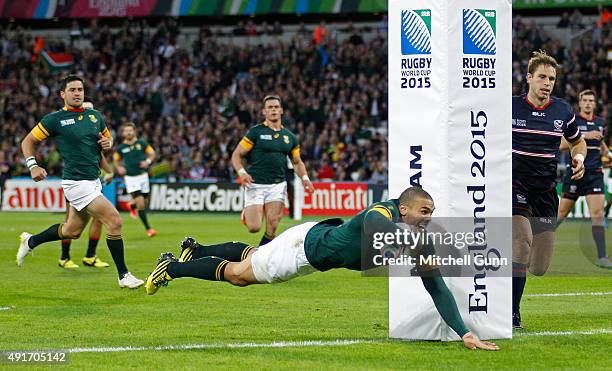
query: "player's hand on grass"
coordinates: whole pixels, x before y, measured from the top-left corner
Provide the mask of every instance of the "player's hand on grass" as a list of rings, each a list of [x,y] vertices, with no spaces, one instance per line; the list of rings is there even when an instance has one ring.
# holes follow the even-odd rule
[[[499,350],[499,346],[491,342],[483,341],[480,340],[474,335],[470,332],[468,332],[462,338],[464,346],[469,349],[473,350],[477,349],[490,350]]]
[[[584,174],[585,170],[583,160],[574,158],[572,160],[572,174],[573,174],[571,178],[573,180],[577,180],[582,178]]]
[[[47,175],[47,173],[45,169],[41,167],[37,166],[34,166],[30,171],[32,179],[37,182],[45,179]]]
[[[304,187],[308,192],[312,193],[316,190],[315,189],[311,181],[309,180],[303,180],[302,182]]]
[[[110,150],[112,147],[112,143],[113,145],[111,138],[103,136],[102,133],[98,133],[99,140],[97,142],[101,147],[104,150]]]

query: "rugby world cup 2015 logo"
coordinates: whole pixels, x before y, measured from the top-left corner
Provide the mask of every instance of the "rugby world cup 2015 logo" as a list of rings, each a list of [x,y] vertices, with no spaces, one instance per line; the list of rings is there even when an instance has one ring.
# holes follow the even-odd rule
[[[402,55],[427,54],[431,54],[431,9],[422,9],[420,10],[401,10],[401,49]]]
[[[463,53],[466,54],[496,55],[496,10],[474,9],[463,9]]]

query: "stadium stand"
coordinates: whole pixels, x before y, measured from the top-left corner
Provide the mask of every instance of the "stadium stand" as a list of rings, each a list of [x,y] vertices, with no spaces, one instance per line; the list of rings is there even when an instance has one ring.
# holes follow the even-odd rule
[[[84,74],[97,108],[105,114],[111,127],[116,131],[125,121],[133,121],[138,125],[141,137],[149,141],[160,155],[152,176],[176,180],[215,179],[225,181],[235,178],[229,162],[231,152],[248,127],[259,119],[260,100],[266,93],[275,92],[284,98],[285,125],[299,136],[302,146],[302,156],[313,179],[357,180],[385,183],[387,174],[386,131],[387,109],[387,50],[386,19],[385,15],[379,23],[321,23],[317,25],[241,22],[234,26],[190,28],[181,26],[172,18],[163,19],[156,27],[149,27],[146,20],[123,20],[120,27],[111,28],[94,20],[84,28],[75,21],[69,29],[46,32],[45,51],[71,54],[75,63],[68,69]],[[611,22],[595,17],[584,17],[576,12],[571,15],[540,18],[513,17],[513,95],[526,90],[524,72],[530,51],[542,48],[548,50],[563,66],[555,94],[575,105],[579,91],[589,87],[597,92],[599,115],[611,122],[608,97],[610,34]],[[56,95],[58,75],[36,59],[36,37],[41,31],[23,29],[9,22],[0,32],[0,107],[4,115],[0,118],[0,157],[2,178],[29,174],[18,152],[19,141],[42,115],[60,108],[61,102]],[[55,145],[51,142],[44,147],[42,161],[51,175],[60,175],[62,166]]]

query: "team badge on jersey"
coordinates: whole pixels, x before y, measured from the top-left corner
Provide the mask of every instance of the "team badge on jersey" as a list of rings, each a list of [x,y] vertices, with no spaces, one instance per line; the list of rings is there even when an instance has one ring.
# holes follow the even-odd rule
[[[88,116],[91,122],[92,121],[93,123],[97,123],[97,120],[95,116],[96,115],[90,114]]]
[[[520,194],[516,194],[517,202],[520,203],[526,204],[527,202],[526,197],[524,195]]]
[[[83,115],[79,115],[77,118],[79,121],[83,119]]]
[[[553,124],[554,122],[555,129],[559,130],[562,129],[564,122],[563,120],[554,120]]]
[[[278,133],[274,135],[274,139],[278,139],[279,138],[279,134]]]
[[[287,135],[283,135],[284,142],[287,144],[289,144],[290,140],[289,142],[289,137]]]

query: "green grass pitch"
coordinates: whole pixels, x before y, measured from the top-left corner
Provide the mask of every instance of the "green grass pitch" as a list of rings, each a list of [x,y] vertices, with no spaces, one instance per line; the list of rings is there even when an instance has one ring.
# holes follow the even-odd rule
[[[239,288],[223,283],[184,279],[172,282],[153,296],[147,296],[143,290],[118,289],[115,268],[96,269],[83,266],[80,261],[86,249],[86,231],[80,240],[73,242],[72,257],[82,267],[77,270],[63,270],[56,265],[60,252],[59,241],[38,247],[34,256],[28,256],[22,268],[16,268],[15,259],[19,233],[24,230],[35,233],[63,219],[62,214],[20,213],[0,212],[0,271],[3,277],[0,292],[0,350],[110,348],[103,352],[88,351],[70,354],[68,366],[72,368],[138,369],[207,369],[211,368],[250,369],[443,369],[454,368],[537,369],[554,368],[577,369],[610,369],[612,342],[612,272],[594,268],[584,256],[595,253],[585,223],[567,222],[559,232],[555,260],[547,277],[529,277],[523,305],[523,321],[527,328],[512,340],[498,341],[500,352],[477,352],[464,349],[460,343],[407,342],[388,340],[387,283],[386,278],[364,278],[357,272],[342,270],[314,274],[282,284]],[[186,214],[151,214],[150,221],[160,234],[154,239],[147,238],[140,223],[124,215],[127,266],[137,276],[144,279],[162,251],[178,252],[178,241],[188,234],[205,243],[233,240],[256,243],[261,235],[250,235],[240,223],[238,215]],[[536,293],[603,292],[607,295],[559,296],[530,296]],[[151,349],[157,346],[178,346],[198,344],[196,349]],[[101,240],[98,256],[111,263],[105,243]],[[246,347],[245,343],[268,344],[281,341],[278,347]],[[328,345],[335,340],[358,340],[353,344]],[[140,347],[144,350],[109,352],[123,347]],[[282,230],[294,223],[285,217]],[[19,369],[0,362],[0,368]],[[305,341],[323,341],[305,347]],[[612,241],[612,232],[607,230],[608,241]],[[566,332],[557,335],[545,332]]]

